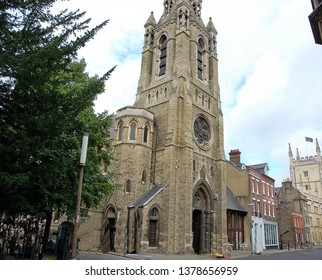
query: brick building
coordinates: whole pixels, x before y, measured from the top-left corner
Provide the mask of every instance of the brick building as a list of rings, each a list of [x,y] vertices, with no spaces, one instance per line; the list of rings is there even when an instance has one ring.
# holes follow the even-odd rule
[[[276,215],[276,201],[275,188],[274,186],[275,180],[268,175],[268,164],[266,163],[254,165],[247,165],[241,162],[241,152],[238,150],[231,150],[229,154],[230,158],[226,168],[227,178],[227,184],[234,194],[248,211],[248,215],[245,219],[246,228],[245,233],[245,242],[248,243],[254,253],[260,253],[264,250],[276,248],[278,247],[278,233]],[[249,228],[249,233],[247,233],[247,228]]]
[[[288,245],[296,248],[302,243],[310,240],[306,239],[309,237],[310,229],[307,225],[308,216],[307,207],[307,200],[305,196],[297,189],[293,186],[291,180],[284,180],[282,183],[282,187],[278,190],[277,195],[277,208],[278,226],[281,246],[282,244],[284,248]]]

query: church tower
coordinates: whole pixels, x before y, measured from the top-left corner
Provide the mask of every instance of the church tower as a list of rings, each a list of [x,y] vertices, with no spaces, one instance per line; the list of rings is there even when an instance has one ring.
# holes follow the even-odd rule
[[[123,187],[106,200],[102,235],[102,246],[108,250],[127,253],[142,251],[155,251],[171,253],[194,253],[198,254],[220,252],[226,242],[226,178],[223,129],[223,121],[218,80],[217,32],[211,18],[205,26],[201,17],[202,0],[163,0],[163,15],[157,22],[152,12],[144,25],[145,31],[140,76],[134,105],[119,109],[116,115],[113,144],[115,161],[112,166],[113,170],[119,174],[118,181]]]
[[[304,195],[305,195],[307,202],[307,210],[308,216],[305,220],[305,240],[322,246],[322,224],[316,221],[322,220],[322,214],[317,210],[321,208],[322,196],[322,181],[321,177],[322,171],[321,151],[317,137],[315,140],[315,147],[316,155],[301,157],[298,148],[296,150],[296,156],[294,159],[292,152],[290,143],[289,146],[289,152],[290,174],[292,185]],[[312,143],[308,145],[314,145],[312,138],[305,137],[305,140]]]

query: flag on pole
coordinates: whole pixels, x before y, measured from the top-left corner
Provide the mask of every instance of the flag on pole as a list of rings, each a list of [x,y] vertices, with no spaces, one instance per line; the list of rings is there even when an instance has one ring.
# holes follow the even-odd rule
[[[305,137],[305,141],[308,142],[312,142],[313,144],[313,138],[307,137]]]

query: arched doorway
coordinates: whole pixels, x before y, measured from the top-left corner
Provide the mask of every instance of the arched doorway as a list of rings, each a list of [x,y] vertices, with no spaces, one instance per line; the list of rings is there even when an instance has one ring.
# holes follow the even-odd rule
[[[192,224],[193,242],[193,249],[196,254],[209,253],[211,252],[211,247],[213,227],[213,219],[214,221],[213,212],[213,202],[211,199],[211,195],[206,186],[202,184],[197,187],[193,194]]]
[[[105,223],[103,232],[102,249],[104,253],[110,252],[111,251],[115,251],[115,241],[116,221],[116,212],[114,207],[110,206],[107,210],[106,212],[105,219]]]
[[[149,212],[149,228],[148,235],[149,247],[156,247],[158,246],[159,226],[159,210],[154,206]]]

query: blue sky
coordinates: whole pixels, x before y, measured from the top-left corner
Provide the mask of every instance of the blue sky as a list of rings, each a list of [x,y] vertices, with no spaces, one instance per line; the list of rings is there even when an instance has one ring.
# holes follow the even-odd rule
[[[276,180],[276,187],[280,186],[283,179],[289,177],[288,142],[292,146],[294,155],[298,146],[301,156],[313,155],[315,151],[315,143],[305,142],[305,136],[316,138],[322,143],[322,46],[315,44],[307,16],[313,11],[309,0],[248,0],[238,1],[216,0],[203,0],[202,17],[205,24],[212,18],[218,32],[219,78],[225,130],[225,150],[227,157],[230,150],[240,148],[242,161],[247,164],[253,164],[267,162],[271,168],[270,176]],[[106,91],[96,101],[96,111],[107,110],[111,113],[120,108],[134,103],[139,75],[145,23],[153,10],[157,21],[163,12],[163,0],[141,0],[131,1],[127,0],[109,1],[98,0],[84,1],[71,0],[59,6],[87,11],[87,16],[91,18],[93,26],[108,18],[110,22],[85,48],[80,51],[79,56],[85,58],[90,74],[102,74],[116,64],[116,70],[106,84]]]

